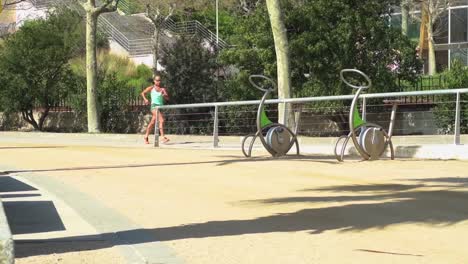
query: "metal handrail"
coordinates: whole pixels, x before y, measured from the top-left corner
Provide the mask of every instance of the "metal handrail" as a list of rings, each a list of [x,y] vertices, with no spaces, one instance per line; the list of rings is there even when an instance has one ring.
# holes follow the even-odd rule
[[[99,23],[102,29],[113,39],[133,55],[151,53],[152,47],[152,38],[128,39],[125,35],[112,25],[108,19],[104,16],[99,19]],[[177,22],[177,23],[170,19],[169,19],[164,22],[164,28],[176,34],[182,34],[186,33],[191,34],[200,34],[202,38],[206,39],[212,42],[216,41],[216,35],[210,31],[202,24],[198,21]],[[223,48],[230,47],[223,39],[218,39],[218,47]],[[162,33],[161,38],[164,39],[169,39],[166,35]],[[166,52],[162,47],[161,51],[164,55]]]
[[[436,90],[422,91],[400,92],[379,93],[369,94],[364,94],[360,96],[363,100],[363,109],[366,109],[366,98],[373,98],[400,97],[411,96],[436,95],[445,95],[452,94],[456,95],[455,125],[454,144],[459,146],[460,142],[460,110],[461,112],[460,102],[461,94],[468,93],[468,88],[462,88],[458,89],[452,89]],[[261,103],[261,100],[250,100],[248,101],[216,102],[208,103],[185,104],[160,106],[156,109],[171,109],[190,108],[213,107],[215,108],[214,126],[213,133],[213,147],[218,147],[219,138],[218,137],[218,112],[219,107],[224,106],[253,105],[257,105]],[[330,96],[310,97],[298,98],[276,99],[266,100],[264,104],[291,103],[303,103],[310,102],[329,101],[350,100],[354,99],[354,95],[343,95],[339,96]],[[154,146],[159,148],[159,129],[155,129],[155,137]],[[159,119],[157,115],[155,128],[159,128]]]
[[[463,88],[459,89],[449,89],[437,90],[421,91],[401,92],[397,92],[366,94],[361,95],[361,98],[378,98],[393,97],[408,96],[431,95],[458,94],[468,93],[468,88]],[[338,96],[331,96],[309,97],[298,98],[276,99],[265,100],[265,104],[290,103],[301,103],[308,102],[329,101],[352,100],[355,95],[342,95]],[[160,109],[175,109],[186,108],[205,107],[226,106],[249,105],[254,105],[259,104],[262,100],[250,100],[246,101],[217,102],[207,103],[186,104],[172,105],[166,105],[157,107]]]

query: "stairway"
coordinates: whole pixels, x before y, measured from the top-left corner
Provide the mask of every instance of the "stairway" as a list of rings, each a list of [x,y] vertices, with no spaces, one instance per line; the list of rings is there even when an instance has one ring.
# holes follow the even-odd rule
[[[107,13],[100,16],[99,23],[100,28],[111,38],[121,45],[132,56],[142,56],[152,54],[152,40],[154,29],[153,24],[142,14],[127,16],[121,15],[117,13]],[[169,18],[163,26],[163,31],[160,37],[160,49],[163,55],[166,51],[165,48],[175,41],[175,37],[179,35],[188,34],[193,35],[194,33],[210,43],[215,47],[217,42],[219,50],[230,47],[228,43],[221,39],[216,40],[216,35],[198,21],[175,22]]]
[[[126,50],[131,57],[138,56],[146,56],[152,54],[152,42],[154,27],[150,20],[145,17],[144,14],[126,15],[119,14],[119,12],[113,12],[111,13],[104,13],[99,16],[98,23],[98,27],[100,31],[105,33],[109,38],[119,44],[122,48]],[[176,36],[184,34],[198,35],[203,39],[212,44],[213,48],[217,46],[219,50],[231,47],[228,43],[221,39],[217,39],[215,34],[198,21],[175,22],[169,18],[163,26],[163,31],[160,37],[160,49],[162,56],[167,52],[165,48],[175,41]],[[30,0],[36,8],[49,8],[56,4],[62,4],[78,12],[84,16],[85,14],[83,8],[75,0]],[[122,3],[125,4],[124,0]]]

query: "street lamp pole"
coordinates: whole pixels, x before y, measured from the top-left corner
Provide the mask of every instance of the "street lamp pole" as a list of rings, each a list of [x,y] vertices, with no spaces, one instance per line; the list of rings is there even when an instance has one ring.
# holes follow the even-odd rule
[[[216,44],[218,48],[219,40],[219,24],[218,9],[218,0],[216,0]]]
[[[219,6],[218,4],[218,0],[216,0],[216,73],[215,92],[215,97],[218,98],[218,94],[217,89],[218,91],[219,75],[218,59],[219,47],[219,19],[218,10]]]

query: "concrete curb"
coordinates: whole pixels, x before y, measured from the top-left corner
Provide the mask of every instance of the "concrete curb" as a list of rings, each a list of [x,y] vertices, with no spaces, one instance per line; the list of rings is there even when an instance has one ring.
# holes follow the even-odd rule
[[[12,236],[8,223],[3,207],[3,205],[0,198],[0,264],[13,264],[14,262],[14,242],[12,238]]]

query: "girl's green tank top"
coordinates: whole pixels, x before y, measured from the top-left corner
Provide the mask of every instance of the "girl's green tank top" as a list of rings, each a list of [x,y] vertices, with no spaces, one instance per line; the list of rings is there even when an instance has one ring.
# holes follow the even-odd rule
[[[164,103],[164,99],[162,93],[157,91],[156,90],[154,86],[153,89],[151,91],[151,99],[152,105],[163,105]]]

